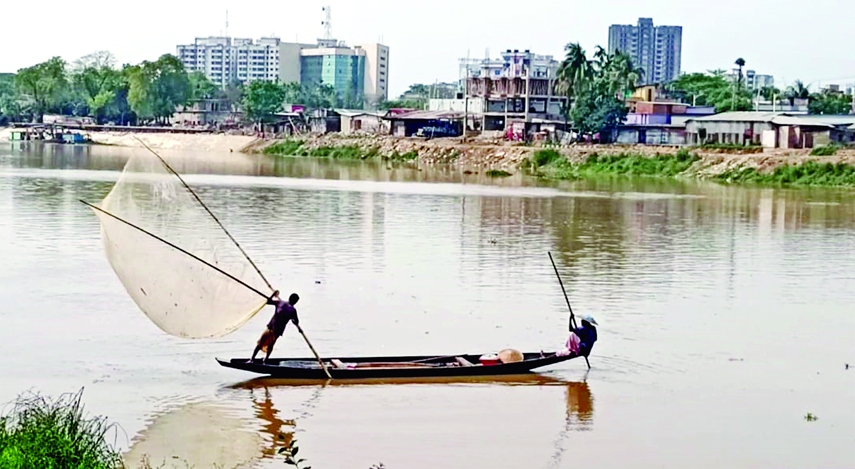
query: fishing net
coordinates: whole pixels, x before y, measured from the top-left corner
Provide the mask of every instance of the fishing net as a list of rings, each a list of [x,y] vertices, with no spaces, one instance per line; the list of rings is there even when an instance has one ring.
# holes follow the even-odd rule
[[[143,312],[161,329],[171,335],[194,339],[221,337],[234,331],[243,325],[263,308],[265,301],[261,294],[270,295],[272,291],[262,276],[204,207],[173,173],[154,155],[139,154],[129,160],[115,185],[99,206],[105,213],[95,210],[100,222],[103,246],[110,265],[128,293]],[[128,224],[129,223],[165,240],[159,240]]]

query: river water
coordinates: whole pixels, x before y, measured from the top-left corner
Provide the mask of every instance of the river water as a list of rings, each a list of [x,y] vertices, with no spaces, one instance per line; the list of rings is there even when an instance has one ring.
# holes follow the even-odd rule
[[[213,358],[248,356],[270,315],[265,311],[236,333],[219,340],[185,341],[165,335],[136,308],[109,267],[101,248],[97,218],[77,200],[98,201],[108,192],[133,149],[2,144],[0,160],[0,401],[8,402],[27,389],[54,396],[83,389],[87,409],[120,425],[115,437],[132,464],[146,456],[153,465],[208,467],[285,467],[275,453],[285,439],[297,438],[301,456],[314,468],[367,468],[382,462],[386,468],[761,467],[855,467],[855,192],[740,188],[690,182],[614,179],[546,185],[517,175],[500,181],[455,170],[223,154],[163,153],[197,190],[276,286],[301,293],[301,324],[323,356],[482,353],[510,347],[528,351],[560,349],[566,339],[567,309],[546,252],[553,251],[576,313],[594,315],[601,327],[589,370],[577,359],[531,377],[473,381],[284,385],[218,366]],[[296,331],[289,329],[277,345],[277,357],[311,355]]]

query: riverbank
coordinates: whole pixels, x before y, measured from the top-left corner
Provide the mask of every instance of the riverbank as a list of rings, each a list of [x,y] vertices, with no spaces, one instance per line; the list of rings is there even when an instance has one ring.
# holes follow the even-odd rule
[[[553,180],[575,179],[609,175],[636,175],[710,180],[725,183],[808,186],[855,187],[855,149],[836,149],[830,156],[811,155],[811,150],[728,147],[683,148],[670,146],[618,145],[578,145],[550,148],[505,142],[500,139],[471,139],[464,143],[457,139],[440,139],[430,140],[372,135],[348,135],[334,134],[306,136],[284,140],[262,139],[252,136],[221,134],[195,134],[108,132],[94,132],[89,134],[94,144],[128,147],[141,147],[138,139],[154,149],[209,152],[262,153],[278,156],[301,156],[352,160],[359,159],[377,159],[420,166],[453,165],[465,170],[500,177],[522,173]],[[8,141],[10,129],[0,129],[0,141]]]
[[[250,145],[260,139],[254,136],[224,134],[198,134],[164,133],[110,132],[86,132],[93,144],[108,145],[126,147],[141,147],[140,140],[153,149],[171,150],[204,151],[242,152]],[[10,142],[11,128],[0,128],[0,142]]]
[[[467,170],[480,171],[499,177],[521,172],[546,179],[559,180],[576,179],[607,175],[623,175],[671,177],[711,180],[723,183],[855,187],[855,149],[835,149],[830,155],[818,156],[811,155],[811,150],[791,150],[732,147],[727,146],[686,148],[666,146],[618,145],[577,145],[549,148],[489,140],[471,140],[463,143],[458,139],[440,139],[428,141],[422,139],[379,136],[347,136],[332,134],[277,141],[256,141],[244,149],[248,152],[285,156],[301,156],[346,159],[380,159],[423,165],[453,164]]]

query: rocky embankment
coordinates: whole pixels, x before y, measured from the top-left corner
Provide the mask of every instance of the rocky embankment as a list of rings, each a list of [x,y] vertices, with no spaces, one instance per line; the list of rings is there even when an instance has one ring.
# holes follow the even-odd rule
[[[309,155],[331,149],[344,148],[350,149],[349,155],[398,159],[403,155],[411,155],[404,159],[423,165],[454,164],[467,169],[499,170],[517,172],[545,148],[540,146],[506,142],[499,139],[468,139],[465,143],[458,139],[439,139],[431,140],[370,135],[347,135],[331,134],[322,136],[308,136],[287,141],[299,146],[301,154]],[[849,165],[855,173],[855,149],[839,149],[832,156],[812,156],[809,150],[791,150],[752,148],[684,148],[669,146],[621,145],[599,145],[578,144],[552,148],[571,166],[585,165],[592,155],[604,156],[658,159],[676,158],[680,152],[692,154],[692,163],[678,175],[685,177],[728,180],[731,174],[752,171],[762,175],[774,173],[776,169],[814,163],[822,165],[827,163]],[[276,153],[276,148],[269,148],[278,141],[257,140],[243,151]],[[544,176],[549,177],[557,173],[544,172]]]

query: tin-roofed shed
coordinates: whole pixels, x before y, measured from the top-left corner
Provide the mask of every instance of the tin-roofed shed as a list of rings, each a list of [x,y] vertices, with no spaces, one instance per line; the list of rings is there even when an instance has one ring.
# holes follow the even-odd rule
[[[834,143],[851,144],[855,139],[855,133],[851,127],[855,124],[855,115],[810,115],[787,113],[748,112],[729,112],[687,120],[686,139],[688,144],[712,144],[761,145],[768,148],[810,148],[822,144]]]

